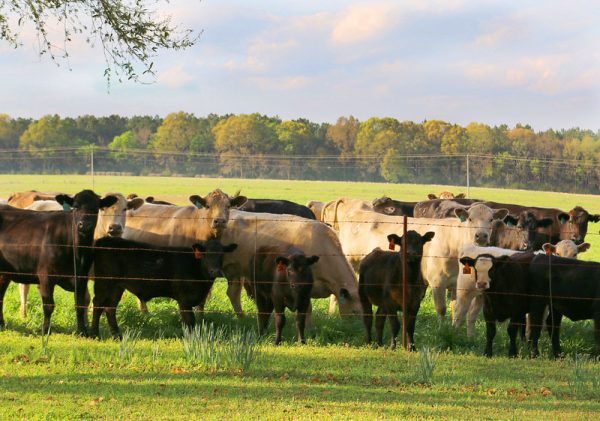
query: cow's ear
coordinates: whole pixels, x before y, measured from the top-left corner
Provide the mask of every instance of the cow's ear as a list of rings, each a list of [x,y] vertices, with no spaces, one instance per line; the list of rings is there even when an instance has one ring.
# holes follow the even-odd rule
[[[231,244],[224,246],[223,247],[223,251],[226,252],[233,252],[238,246],[238,244],[236,243],[231,243]]]
[[[592,222],[600,222],[600,214],[590,214],[588,217],[589,221]]]
[[[318,262],[320,256],[314,255],[307,258],[307,265],[312,265],[317,262]]]
[[[583,243],[577,246],[578,252],[579,253],[585,252],[586,251],[590,249],[591,245],[590,243]]]
[[[146,197],[145,201],[149,203],[153,203],[155,199],[153,196],[149,196],[147,197]]]
[[[245,204],[247,200],[247,197],[238,195],[239,196],[236,196],[230,200],[230,206],[234,208],[240,207],[241,206]]]
[[[494,211],[493,215],[493,219],[504,220],[509,214],[509,210],[504,208]]]
[[[286,266],[290,265],[289,264],[289,260],[287,257],[283,256],[278,256],[275,261],[275,262],[277,265],[282,264]]]
[[[72,207],[74,203],[74,199],[70,196],[65,194],[60,194],[55,197],[56,201],[63,206],[64,211],[69,211]]]
[[[474,267],[476,262],[476,260],[470,257],[466,256],[459,258],[460,263],[464,265],[468,265],[472,267]]]
[[[542,249],[545,253],[550,254],[554,254],[556,251],[556,246],[551,244],[552,243],[545,243],[542,245]]]
[[[428,196],[427,196],[429,200],[433,200],[438,198],[437,197],[435,194],[430,194],[432,193],[428,194]]]
[[[141,197],[137,197],[127,201],[127,209],[130,210],[135,210],[142,206],[145,202],[144,199],[140,198]]]
[[[509,215],[506,216],[503,221],[509,227],[513,227],[518,224],[518,219],[514,217],[515,216],[509,214]]]
[[[389,234],[387,237],[388,241],[391,243],[393,242],[394,244],[401,245],[402,239],[402,237],[398,236],[399,235],[392,233],[394,234]]]
[[[118,200],[119,199],[115,196],[111,195],[107,196],[103,197],[105,198],[100,199],[99,206],[100,210],[111,206],[115,204]]]
[[[455,215],[459,218],[461,222],[465,222],[467,219],[469,215],[467,210],[460,208],[458,208],[454,210]]]
[[[461,193],[457,195],[453,198],[457,199],[461,199],[465,198],[466,194],[465,196],[465,193]]]
[[[425,233],[422,237],[422,242],[423,244],[430,241],[434,238],[435,234],[435,232],[430,232],[432,231]]]
[[[557,215],[557,218],[561,224],[563,224],[567,223],[570,218],[569,214],[563,212]]]
[[[138,197],[139,196],[135,193],[133,193],[129,194],[126,198],[126,199],[130,200]]]
[[[552,225],[553,224],[553,220],[550,218],[543,218],[545,219],[537,220],[536,222],[536,226],[540,228],[548,227]]]
[[[201,209],[207,206],[207,204],[206,199],[205,199],[198,195],[193,195],[189,197],[190,202],[196,206],[197,208]]]

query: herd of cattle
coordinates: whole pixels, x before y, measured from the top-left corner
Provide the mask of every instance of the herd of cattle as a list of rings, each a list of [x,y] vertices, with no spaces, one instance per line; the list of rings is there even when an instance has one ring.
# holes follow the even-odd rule
[[[228,281],[227,294],[237,315],[243,314],[241,303],[242,288],[257,304],[260,334],[266,331],[271,313],[275,312],[276,343],[280,343],[286,307],[295,312],[299,341],[305,342],[304,329],[311,306],[310,299],[331,297],[330,312],[338,304],[341,315],[362,314],[368,343],[371,339],[373,305],[378,307],[375,316],[376,340],[381,346],[385,319],[391,323],[393,348],[400,328],[397,311],[406,312],[408,347],[413,348],[416,317],[428,286],[431,290],[438,317],[445,318],[448,293],[454,306],[453,324],[458,327],[466,318],[468,335],[473,335],[476,318],[483,307],[487,335],[485,354],[491,356],[497,321],[510,320],[508,330],[510,339],[509,356],[517,355],[516,336],[529,328],[533,356],[538,355],[538,340],[544,323],[550,335],[554,355],[560,355],[559,330],[563,314],[572,320],[594,319],[596,350],[600,352],[600,263],[576,260],[577,253],[586,251],[591,246],[584,242],[589,222],[599,222],[600,217],[578,206],[565,213],[558,209],[529,207],[456,197],[448,193],[419,202],[403,202],[384,197],[370,203],[348,197],[326,202],[311,201],[305,206],[283,200],[248,199],[238,194],[230,196],[218,189],[205,196],[190,195],[191,206],[177,206],[164,201],[110,192],[102,197],[87,189],[73,195],[32,191],[15,193],[0,208],[0,326],[4,326],[3,301],[10,280],[21,284],[21,316],[25,318],[28,284],[38,284],[43,306],[43,331],[48,333],[54,305],[53,291],[56,284],[75,294],[77,332],[87,336],[88,276],[94,281],[92,335],[99,336],[99,319],[104,312],[113,335],[120,336],[116,315],[117,306],[125,290],[137,296],[143,310],[147,301],[158,296],[177,300],[183,324],[191,328],[195,322],[194,306],[202,312],[215,278],[225,276]],[[407,294],[403,295],[403,279],[407,279]]]

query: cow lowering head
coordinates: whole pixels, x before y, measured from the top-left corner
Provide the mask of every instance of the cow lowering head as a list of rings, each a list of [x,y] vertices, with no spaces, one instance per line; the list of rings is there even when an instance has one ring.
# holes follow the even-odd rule
[[[420,262],[422,258],[424,244],[432,240],[436,233],[430,231],[421,236],[420,234],[413,230],[411,230],[406,232],[407,252],[407,261],[412,262]],[[390,243],[402,247],[403,241],[403,236],[399,236],[395,234],[391,234],[386,237]]]
[[[64,194],[57,195],[55,200],[62,205],[65,210],[72,210],[74,221],[80,241],[91,242],[93,239],[95,228],[97,223],[99,210],[112,206],[118,201],[117,197],[110,195],[102,198],[90,190],[83,190],[72,197],[68,195]]]
[[[588,225],[589,222],[600,222],[600,214],[590,214],[585,209],[580,206],[577,206],[570,210],[568,214],[564,213],[559,214],[557,217],[560,223],[560,240],[567,239],[574,241],[577,244],[581,244],[584,240],[587,233]]]
[[[486,206],[481,204],[476,204],[467,209],[459,208],[455,209],[455,215],[461,220],[460,229],[468,231],[468,236],[472,239],[473,243],[479,246],[488,246],[492,230],[493,221],[496,219],[503,220],[510,212],[506,209],[493,210]]]
[[[396,211],[396,206],[393,200],[389,197],[384,196],[378,199],[373,200],[372,205],[374,211],[389,215],[394,215]]]
[[[555,245],[548,243],[543,244],[542,248],[545,252],[550,254],[554,254],[561,257],[570,258],[577,258],[578,253],[581,253],[586,251],[592,246],[588,243],[583,243],[578,245],[571,240],[562,240]]]
[[[282,275],[285,275],[287,283],[291,289],[295,290],[297,287],[312,286],[313,282],[313,276],[311,266],[319,260],[319,256],[314,255],[309,257],[306,256],[302,253],[295,253],[288,256],[278,256],[275,261],[276,265],[276,279],[280,280]]]
[[[205,211],[201,217],[205,219],[205,222],[209,225],[213,235],[218,238],[226,227],[229,217],[230,208],[236,208],[244,204],[248,199],[244,196],[240,196],[238,191],[234,197],[230,197],[220,189],[216,189],[203,198],[198,195],[191,195],[189,199],[197,208]]]
[[[232,243],[228,245],[222,245],[218,239],[211,239],[205,242],[195,243],[192,247],[194,257],[202,266],[204,270],[208,273],[210,280],[214,280],[215,278],[223,276],[222,270],[224,253],[228,253],[234,251],[237,247],[237,243]]]
[[[106,236],[120,237],[123,233],[126,221],[126,210],[135,210],[144,204],[144,200],[138,197],[129,200],[119,193],[108,193],[104,196],[113,196],[117,198],[116,202],[110,206],[100,209],[98,216],[98,220],[95,231],[95,238],[100,238]]]
[[[466,271],[474,275],[476,282],[476,288],[480,290],[485,290],[490,288],[491,280],[491,274],[494,264],[498,262],[508,261],[508,256],[503,256],[496,258],[488,254],[483,254],[473,258],[466,256],[460,258],[459,260],[465,269],[462,273],[467,273]]]

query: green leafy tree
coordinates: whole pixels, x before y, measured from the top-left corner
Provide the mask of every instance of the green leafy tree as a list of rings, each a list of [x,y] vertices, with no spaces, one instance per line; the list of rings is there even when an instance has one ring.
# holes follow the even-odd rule
[[[342,117],[344,116],[338,118],[335,124],[331,125],[327,128],[326,137],[328,141],[332,143],[339,152],[342,158],[353,155],[355,142],[360,128],[360,124],[359,120],[352,116],[348,117]]]
[[[88,145],[85,141],[76,137],[77,129],[73,119],[62,119],[57,115],[47,115],[30,124],[26,131],[21,135],[19,143],[21,149],[25,149],[41,156],[48,154],[54,154],[58,151],[47,151],[47,149],[68,148],[76,148]]]
[[[127,1],[123,0],[108,1],[102,0],[54,0],[36,1],[8,0],[0,2],[0,39],[15,48],[21,47],[20,34],[25,25],[32,25],[37,33],[40,44],[39,55],[48,55],[54,61],[69,58],[69,45],[77,39],[81,39],[91,46],[98,45],[102,49],[106,64],[104,75],[109,83],[113,75],[138,81],[144,74],[154,74],[154,60],[159,50],[178,50],[192,47],[199,37],[188,29],[181,30],[171,19],[149,5],[150,1],[138,0]]]
[[[169,114],[158,128],[154,136],[151,141],[151,147],[156,151],[161,151],[184,152],[189,151],[193,140],[198,134],[199,124],[198,120],[193,114],[189,114],[181,111]]]
[[[0,114],[0,149],[17,149],[19,145],[19,139],[22,134],[27,128],[32,121],[29,119],[22,119],[24,118],[12,119],[8,114]]]

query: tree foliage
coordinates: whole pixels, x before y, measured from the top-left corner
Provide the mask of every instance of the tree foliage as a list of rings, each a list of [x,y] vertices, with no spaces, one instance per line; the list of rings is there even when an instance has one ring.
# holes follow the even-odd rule
[[[157,0],[41,0],[37,1],[23,0],[1,0],[0,5],[0,39],[16,48],[21,46],[22,33],[28,25],[32,25],[38,37],[40,55],[47,55],[54,61],[68,58],[70,46],[76,39],[82,40],[91,46],[100,46],[104,55],[106,66],[104,74],[110,84],[112,76],[139,81],[140,77],[147,74],[154,75],[154,59],[160,50],[178,50],[191,47],[197,40],[199,35],[188,29],[182,29],[171,22],[170,18],[160,15],[156,9]],[[59,33],[59,39],[55,38],[54,33]]]

